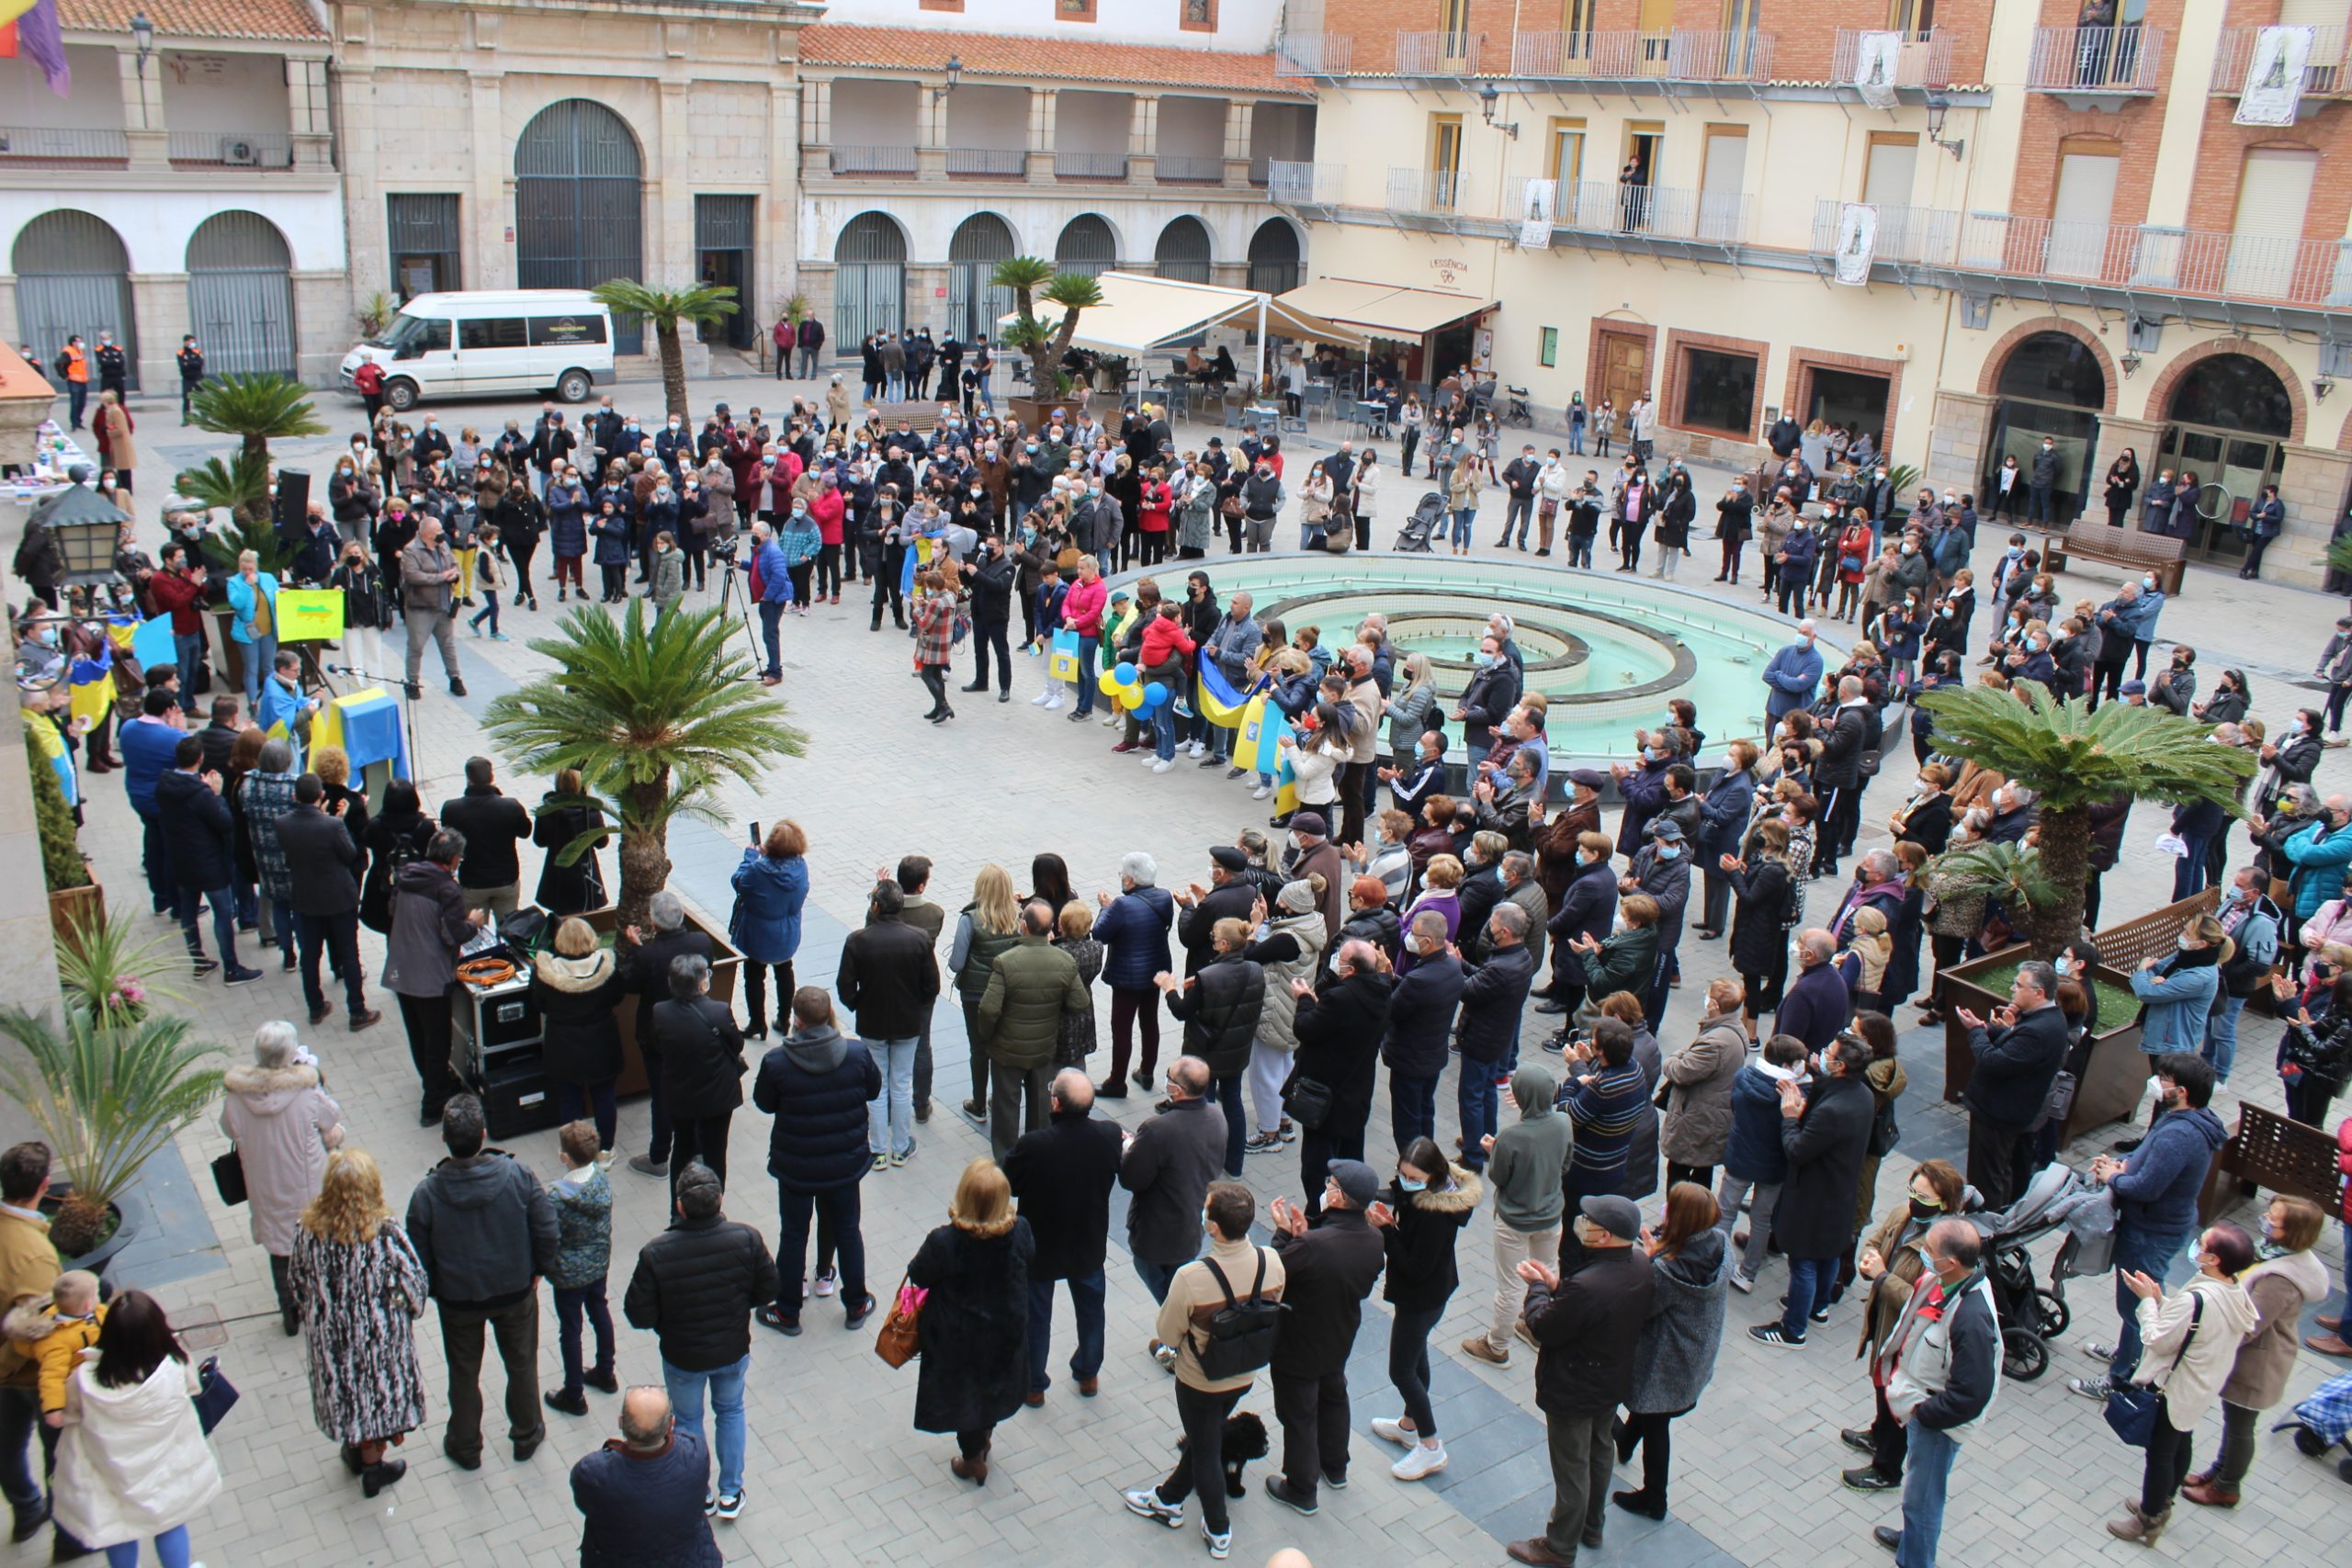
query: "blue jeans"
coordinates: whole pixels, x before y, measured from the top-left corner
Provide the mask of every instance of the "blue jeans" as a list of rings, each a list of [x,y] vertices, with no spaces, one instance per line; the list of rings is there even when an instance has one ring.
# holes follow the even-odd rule
[[[164,830],[158,815],[149,812],[141,814],[142,831],[142,866],[154,910],[159,913],[171,911],[175,904],[172,877],[169,840]]]
[[[489,621],[491,632],[495,636],[500,630],[499,617],[500,606],[497,590],[484,589],[481,592],[484,606],[468,621],[469,628],[479,627],[485,619]]]
[[[204,666],[206,643],[203,634],[199,631],[193,633],[174,633],[175,652],[180,678],[179,704],[184,713],[195,714],[200,700],[195,694],[197,672]]]
[[[920,1036],[896,1040],[866,1039],[865,1043],[883,1078],[883,1091],[868,1102],[869,1152],[876,1154],[906,1154],[912,1150],[913,1077],[920,1042]]]
[[[767,660],[764,674],[781,678],[779,632],[781,618],[786,607],[784,602],[762,600],[759,610]]]
[[[561,1122],[568,1122],[593,1114],[599,1138],[600,1149],[609,1151],[616,1145],[617,1104],[616,1081],[609,1079],[586,1085],[558,1083],[553,1086],[556,1111]]]
[[[1438,1077],[1410,1077],[1392,1072],[1389,1078],[1393,1128],[1399,1155],[1417,1136],[1435,1137],[1435,1110]]]
[[[191,1547],[187,1527],[182,1524],[154,1538],[155,1556],[162,1568],[190,1568]],[[139,1542],[134,1540],[105,1548],[108,1568],[137,1568],[140,1556]]]
[[[1151,713],[1151,723],[1156,756],[1162,761],[1172,761],[1175,745],[1175,723],[1171,702],[1163,702]]]
[[[1802,1342],[1809,1325],[1808,1317],[1818,1299],[1825,1299],[1834,1283],[1838,1261],[1835,1258],[1806,1258],[1792,1257],[1788,1259],[1790,1276],[1786,1305],[1781,1326],[1785,1338]]]
[[[562,1393],[569,1395],[581,1393],[584,1385],[582,1318],[593,1328],[596,1340],[595,1372],[610,1377],[614,1370],[615,1333],[607,1302],[607,1280],[601,1278],[587,1286],[576,1288],[555,1287],[553,1297],[559,1321],[559,1340],[563,1373]]]
[[[2209,841],[2209,837],[2182,834],[2186,851],[2177,863],[2173,896],[2175,901],[2185,900],[2203,889]]]
[[[1457,1103],[1463,1145],[1462,1164],[1474,1170],[1483,1169],[1487,1157],[1481,1145],[1481,1139],[1498,1131],[1498,1095],[1496,1078],[1498,1064],[1479,1061],[1464,1055],[1459,1061]]]
[[[1467,547],[1472,543],[1473,528],[1476,508],[1456,508],[1452,511],[1451,544],[1459,547]]]
[[[2213,1068],[2219,1080],[2226,1082],[2230,1076],[2237,1043],[2237,1025],[2247,998],[2223,997],[2211,1017],[2201,1055]]]
[[[2144,1272],[2162,1283],[2171,1260],[2183,1247],[2191,1233],[2188,1229],[2154,1235],[2120,1220],[2116,1227],[2113,1258],[2115,1301],[2121,1322],[2116,1355],[2109,1363],[2110,1382],[2130,1382],[2136,1371],[2143,1344],[2136,1314],[2139,1299],[2123,1280],[2127,1272]]]
[[[271,671],[277,647],[277,638],[273,635],[255,635],[251,641],[240,644],[245,702],[249,716],[257,706],[261,681]]]
[[[208,890],[181,886],[175,888],[176,911],[190,958],[203,958],[204,951],[198,926],[198,905],[209,904],[215,938],[220,949],[220,961],[231,972],[242,968],[236,953],[235,943],[238,912],[236,893],[229,885]]]
[[[1083,716],[1092,711],[1100,670],[1097,659],[1100,643],[1099,637],[1080,637],[1079,649],[1076,714]]]
[[[1103,1269],[1097,1268],[1091,1275],[1071,1277],[1066,1280],[1072,1301],[1079,1342],[1069,1365],[1071,1375],[1081,1382],[1098,1376],[1104,1358],[1106,1280]],[[1045,1369],[1049,1357],[1053,1301],[1057,1280],[1032,1277],[1029,1283],[1028,1342],[1031,1392],[1044,1393],[1052,1382]]]
[[[1946,1434],[1914,1421],[1906,1425],[1907,1442],[1904,1482],[1901,1540],[1894,1558],[1899,1568],[1934,1568],[1946,1503],[1949,1476],[1959,1445]]]
[[[733,1364],[708,1371],[687,1371],[663,1359],[662,1370],[677,1427],[703,1439],[706,1385],[714,1416],[717,1489],[722,1496],[741,1492],[747,1436],[743,1393],[751,1358],[748,1354]]]

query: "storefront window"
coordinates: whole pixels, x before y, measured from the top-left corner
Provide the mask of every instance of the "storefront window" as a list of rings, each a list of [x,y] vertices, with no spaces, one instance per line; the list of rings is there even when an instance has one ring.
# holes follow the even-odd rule
[[[1679,423],[1685,426],[1746,436],[1755,428],[1753,417],[1758,362],[1755,356],[1691,347],[1685,348]]]

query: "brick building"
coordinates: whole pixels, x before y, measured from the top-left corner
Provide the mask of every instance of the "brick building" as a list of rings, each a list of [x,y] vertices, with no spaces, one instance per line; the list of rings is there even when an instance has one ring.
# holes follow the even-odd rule
[[[2336,378],[2352,370],[2352,68],[2342,0],[1838,0],[1780,11],[1759,0],[1294,0],[1278,62],[1321,87],[1315,159],[1272,171],[1275,198],[1308,223],[1321,276],[1454,296],[1419,317],[1457,316],[1407,347],[1414,374],[1485,352],[1502,382],[1528,387],[1547,426],[1571,398],[1658,400],[1661,449],[1745,460],[1781,411],[1861,429],[1933,483],[1984,492],[2002,458],[2054,439],[2062,457],[2061,507],[2104,520],[2104,474],[2127,446],[2144,472],[2193,471],[2202,487],[2192,558],[2234,560],[2231,517],[2268,481],[2280,484],[2290,519],[2268,575],[2315,585],[2326,540],[2352,491],[2352,422],[2324,407]]]

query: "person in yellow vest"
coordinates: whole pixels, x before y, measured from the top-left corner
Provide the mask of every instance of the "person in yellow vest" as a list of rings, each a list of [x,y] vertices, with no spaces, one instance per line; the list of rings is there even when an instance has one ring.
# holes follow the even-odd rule
[[[48,1190],[53,1156],[47,1144],[32,1140],[0,1152],[0,1314],[52,1294],[62,1269],[40,1203]],[[40,1423],[40,1364],[28,1345],[0,1337],[0,1485],[12,1509],[17,1540],[30,1540],[49,1516],[49,1501],[30,1461],[29,1440],[37,1428],[42,1433],[45,1470],[53,1461],[57,1431]],[[80,1550],[80,1544],[61,1532],[56,1545],[58,1561]]]
[[[55,369],[65,379],[70,407],[70,429],[76,430],[84,429],[84,414],[88,397],[90,378],[90,358],[80,335],[76,333],[69,336],[55,363]]]

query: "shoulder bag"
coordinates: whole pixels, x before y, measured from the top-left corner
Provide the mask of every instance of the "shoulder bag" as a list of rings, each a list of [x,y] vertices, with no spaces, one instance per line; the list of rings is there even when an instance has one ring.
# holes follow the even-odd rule
[[[245,1203],[249,1195],[240,1152],[233,1145],[230,1150],[217,1156],[210,1163],[217,1191],[223,1204],[232,1207]]]
[[[1320,1130],[1332,1111],[1334,1097],[1332,1088],[1319,1080],[1295,1073],[1283,1090],[1282,1102],[1283,1111],[1303,1128],[1310,1131]]]
[[[2135,1382],[2109,1390],[2104,1410],[2105,1420],[2117,1436],[2128,1445],[2144,1449],[2149,1445],[2162,1392],[2152,1383]],[[2192,1322],[2168,1371],[2177,1369],[2195,1337],[2201,1322],[2202,1296],[2192,1296]]]
[[[217,1358],[208,1358],[199,1366],[197,1375],[198,1388],[193,1399],[202,1431],[209,1437],[240,1397],[240,1392],[220,1369]]]
[[[901,1368],[919,1353],[919,1318],[929,1292],[913,1286],[904,1275],[877,1336],[876,1349],[878,1358],[893,1368]]]

